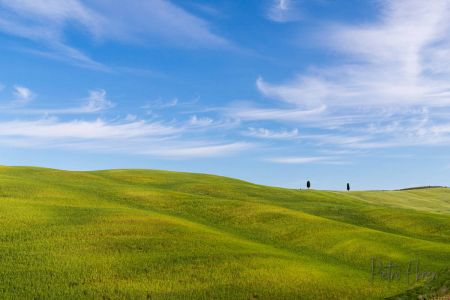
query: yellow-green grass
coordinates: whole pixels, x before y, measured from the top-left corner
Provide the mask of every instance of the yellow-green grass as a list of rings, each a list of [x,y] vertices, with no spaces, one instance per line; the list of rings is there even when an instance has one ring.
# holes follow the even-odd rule
[[[380,204],[388,206],[397,207],[409,208],[426,211],[446,214],[450,214],[450,194],[447,188],[421,188],[416,189],[397,191],[383,191],[355,192],[351,194],[354,196],[361,200],[371,203]]]
[[[219,176],[146,170],[117,170],[86,172],[74,172],[28,167],[0,167],[0,299],[77,299],[81,298],[180,299],[380,299],[397,294],[422,282],[406,282],[405,278],[389,281],[376,276],[372,281],[371,258],[406,266],[411,260],[419,260],[423,269],[437,271],[450,266],[450,189],[434,189],[385,192],[343,192],[294,190],[262,186]]]

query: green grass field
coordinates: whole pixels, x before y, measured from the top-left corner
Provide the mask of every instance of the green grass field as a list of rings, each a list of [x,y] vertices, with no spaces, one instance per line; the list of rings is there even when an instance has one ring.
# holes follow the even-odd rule
[[[379,299],[403,293],[408,289],[428,284],[423,280],[407,282],[404,270],[409,262],[419,260],[421,271],[441,271],[450,266],[450,190],[444,188],[401,191],[347,192],[293,190],[263,186],[218,176],[145,170],[117,170],[86,172],[72,172],[30,167],[0,167],[0,299],[7,299],[261,299]],[[385,263],[391,262],[401,266],[401,277],[390,280],[381,277],[377,268],[372,280],[372,258]]]

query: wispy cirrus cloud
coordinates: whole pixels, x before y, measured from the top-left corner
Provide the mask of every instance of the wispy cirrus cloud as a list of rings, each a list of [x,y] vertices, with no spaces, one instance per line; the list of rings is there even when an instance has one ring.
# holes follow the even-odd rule
[[[14,86],[13,94],[16,98],[8,105],[3,107],[3,113],[21,115],[52,115],[75,114],[89,114],[96,113],[113,108],[116,105],[106,97],[106,91],[102,89],[93,90],[89,91],[88,98],[80,99],[85,103],[77,107],[46,108],[37,108],[25,107],[31,100],[35,98],[35,93],[23,86]]]
[[[154,157],[179,158],[188,158],[226,155],[244,151],[253,147],[253,143],[221,140],[217,141],[192,138],[189,125],[183,124],[173,124],[156,121],[151,122],[135,119],[131,120],[127,119],[113,122],[102,119],[88,120],[77,119],[64,121],[54,117],[34,120],[6,121],[0,121],[0,144],[25,148],[53,148],[103,152],[136,154]]]
[[[275,163],[288,164],[304,164],[321,163],[338,164],[343,163],[336,158],[337,157],[323,156],[305,157],[293,156],[289,156],[287,157],[277,157],[266,159],[267,161]]]
[[[28,88],[23,86],[17,85],[13,87],[13,94],[15,98],[13,102],[16,105],[22,106],[27,104],[34,98],[35,94]]]
[[[0,4],[1,9],[0,14],[0,31],[9,35],[27,39],[35,42],[40,45],[46,46],[48,50],[36,49],[30,49],[29,51],[36,54],[62,60],[68,60],[76,64],[91,68],[103,70],[107,70],[107,67],[95,61],[79,50],[67,45],[64,41],[64,31],[69,24],[74,24],[82,27],[85,31],[93,33],[97,35],[99,31],[99,24],[100,16],[77,0],[59,1],[55,0],[45,1],[39,0],[35,1],[27,0],[14,0],[10,1],[1,1]]]
[[[102,89],[98,89],[100,90],[93,90],[89,92],[89,96],[85,105],[81,107],[80,112],[85,112],[89,113],[91,112],[95,112],[108,109],[113,107],[116,105],[106,98],[106,91]]]
[[[174,107],[178,105],[180,103],[179,102],[178,98],[165,99],[159,98],[158,99],[151,101],[142,106],[141,107],[141,108],[146,109],[162,109]]]
[[[178,46],[187,47],[221,47],[229,45],[229,41],[213,32],[209,23],[203,19],[188,12],[170,1],[160,0],[152,0],[144,2],[137,0],[130,0],[125,7],[122,1],[118,0],[108,1],[94,0],[89,2],[84,1],[85,5],[92,8],[94,11],[101,12],[103,19],[100,23],[100,37],[107,39],[115,39],[115,40],[143,42],[147,41],[151,38],[158,38]]]
[[[25,107],[26,102],[36,94],[24,86],[13,86],[13,93],[16,98],[9,106],[2,107],[3,114],[0,123],[0,144],[16,147],[36,149],[41,148],[45,149],[49,148],[66,149],[85,151],[123,153],[165,158],[187,158],[219,156],[245,151],[255,146],[253,143],[227,138],[220,134],[215,136],[214,131],[220,131],[224,128],[231,126],[228,121],[217,121],[209,117],[193,115],[187,120],[181,121],[174,119],[166,121],[161,117],[152,116],[151,120],[145,120],[136,115],[129,114],[124,118],[120,118],[116,115],[110,120],[100,117],[94,117],[104,111],[112,108],[116,105],[107,98],[107,93],[104,89],[90,90],[87,98],[81,99],[85,103],[77,107],[41,108]],[[19,99],[24,105],[18,106],[13,103]],[[15,115],[13,120],[4,119],[10,114]],[[40,114],[45,117],[35,117]],[[172,101],[174,106],[177,101]],[[59,101],[63,103],[68,101]]]
[[[450,44],[449,32],[450,26],[450,1],[435,1],[429,5],[417,0],[402,0],[397,2],[383,1],[380,21],[373,24],[351,25],[336,25],[329,28],[321,35],[327,46],[341,54],[347,63],[324,69],[317,69],[310,74],[302,75],[287,83],[271,85],[261,80],[258,81],[258,87],[261,92],[269,97],[276,97],[283,101],[305,105],[325,104],[329,107],[350,107],[410,106],[415,105],[442,106],[450,103],[450,85],[448,79],[450,72],[435,68],[448,63]]]
[[[266,16],[269,20],[282,23],[287,22],[297,21],[297,20],[301,19],[301,13],[299,7],[298,0],[271,0],[266,12]]]
[[[307,121],[313,119],[317,119],[317,117],[326,110],[326,106],[324,105],[309,109],[305,109],[301,107],[292,106],[288,107],[284,106],[278,107],[261,107],[248,103],[236,104],[224,109],[225,113],[235,118],[248,121],[254,121],[263,120],[296,122],[299,121]]]
[[[207,117],[199,117],[196,115],[192,115],[189,120],[189,124],[193,126],[209,126],[213,124],[214,122],[215,121],[211,118]]]
[[[170,144],[163,146],[158,146],[144,151],[140,153],[160,157],[176,158],[178,157],[185,158],[194,158],[196,157],[201,158],[215,156],[219,156],[228,155],[247,150],[255,147],[255,145],[251,143],[245,142],[212,143],[205,143],[200,141],[196,143],[188,142],[179,143],[175,144]]]
[[[56,118],[48,118],[46,119],[40,119],[32,121],[6,121],[0,122],[0,136],[6,137],[29,138],[43,138],[51,140],[60,139],[79,139],[83,140],[96,139],[102,140],[116,138],[114,139],[143,137],[148,136],[152,137],[159,136],[163,136],[181,131],[179,129],[159,123],[147,123],[143,121],[138,121],[122,123],[109,123],[101,119],[97,119],[93,121],[74,120],[68,121],[60,121]]]
[[[129,43],[146,44],[157,39],[180,47],[224,47],[230,45],[227,40],[212,32],[208,22],[188,12],[169,1],[159,0],[142,1],[134,0],[128,1],[126,6],[119,0],[108,1],[96,0],[91,1],[73,0],[62,1],[54,0],[9,0],[0,2],[0,31],[10,35],[33,41],[48,49],[29,49],[28,51],[35,54],[66,61],[82,66],[105,71],[111,70],[110,68],[94,60],[82,51],[66,42],[65,33],[69,28],[86,33],[96,41],[112,40]]]
[[[298,138],[299,136],[299,130],[296,128],[289,131],[287,130],[283,130],[277,131],[265,128],[253,128],[251,127],[247,129],[249,130],[243,132],[243,135],[252,137],[268,139],[291,139]]]
[[[319,46],[332,50],[339,62],[327,67],[312,67],[293,78],[280,83],[271,83],[260,77],[256,80],[256,87],[263,96],[278,101],[263,105],[249,104],[231,107],[228,112],[238,118],[249,121],[268,121],[294,124],[321,132],[315,134],[320,142],[324,142],[324,136],[339,136],[354,139],[347,147],[373,148],[378,147],[400,147],[404,145],[447,145],[450,135],[446,130],[435,130],[439,128],[446,128],[450,120],[449,108],[450,100],[450,70],[449,66],[450,56],[450,1],[442,0],[426,3],[416,0],[402,0],[398,1],[379,1],[379,16],[375,21],[358,24],[348,24],[336,23],[324,26],[318,34]],[[328,142],[340,142],[331,137]]]
[[[29,88],[23,85],[15,85],[8,89],[11,93],[9,97],[6,101],[2,101],[2,104],[0,105],[0,109],[2,109],[2,112],[13,109],[21,109],[29,104],[36,97],[36,93]],[[5,91],[6,86],[0,84],[0,92]]]

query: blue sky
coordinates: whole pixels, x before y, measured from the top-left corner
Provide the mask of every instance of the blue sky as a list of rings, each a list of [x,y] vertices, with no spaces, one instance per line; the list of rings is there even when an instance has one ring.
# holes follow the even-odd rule
[[[393,1],[371,0],[364,1],[290,0],[200,1],[129,0],[125,6],[120,0],[0,0],[0,163],[6,165],[33,165],[75,170],[87,170],[113,168],[151,168],[219,174],[265,184],[289,187],[302,187],[310,179],[314,188],[343,189],[348,181],[354,189],[386,189],[420,185],[449,185],[450,170],[450,1]]]

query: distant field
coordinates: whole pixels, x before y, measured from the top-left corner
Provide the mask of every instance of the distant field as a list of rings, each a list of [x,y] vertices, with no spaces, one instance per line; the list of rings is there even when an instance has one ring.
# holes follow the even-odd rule
[[[145,170],[115,170],[88,172],[73,172],[27,167],[0,167],[0,299],[116,299],[120,298],[133,299],[384,299],[425,283],[412,277],[408,285],[405,274],[409,262],[420,261],[420,271],[437,271],[450,267],[450,189],[441,188],[395,191],[345,192],[294,190],[262,186],[220,176]],[[400,279],[387,280],[379,274],[377,265],[372,279],[372,258],[379,263],[391,263],[401,266]]]

